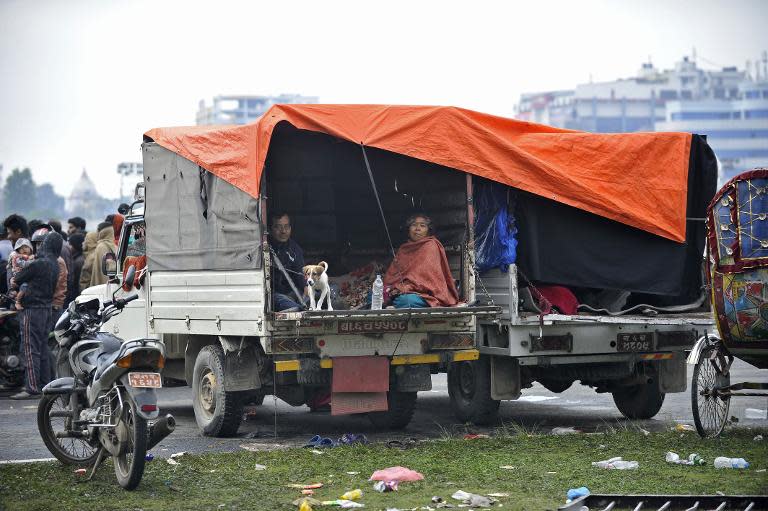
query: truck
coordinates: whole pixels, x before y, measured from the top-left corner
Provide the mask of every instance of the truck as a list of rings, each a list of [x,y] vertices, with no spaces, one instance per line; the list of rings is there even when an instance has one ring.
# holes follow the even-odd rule
[[[637,418],[655,413],[651,405],[632,408],[639,395],[648,403],[685,388],[684,352],[711,323],[710,313],[648,316],[663,310],[659,302],[686,300],[700,282],[692,266],[703,239],[699,225],[687,221],[709,189],[710,162],[689,162],[689,155],[709,152],[704,141],[687,134],[585,134],[455,108],[370,105],[275,105],[254,124],[242,126],[207,126],[153,129],[145,133],[142,148],[145,176],[119,236],[116,272],[103,264],[111,283],[82,291],[107,299],[131,265],[138,269],[136,301],[103,328],[125,338],[149,337],[163,340],[167,355],[164,377],[190,385],[196,421],[204,435],[227,436],[237,433],[244,406],[274,395],[291,405],[314,407],[330,398],[332,415],[365,413],[378,428],[405,428],[413,415],[417,392],[431,389],[431,374],[447,371],[452,408],[461,421],[491,421],[501,399],[514,399],[535,380],[557,391],[577,380],[613,394],[625,416]],[[462,303],[456,307],[369,310],[359,300],[386,266],[404,235],[403,220],[415,211],[428,212],[434,222]],[[275,311],[271,287],[279,268],[271,252],[267,234],[271,214],[290,214],[294,238],[302,245],[307,263],[327,262],[331,284],[336,286],[334,310]],[[523,300],[542,283],[650,298],[641,315],[543,313]],[[487,239],[498,245],[498,237],[519,242],[518,253],[481,271],[476,258],[487,256]],[[607,276],[588,268],[590,243],[611,244],[614,240],[640,252],[613,251],[596,259],[612,265]],[[520,216],[503,225],[481,221],[499,213],[500,204],[484,201],[482,189],[505,193],[504,214]],[[557,231],[571,245],[551,245],[544,236]],[[546,223],[559,215],[579,222]],[[570,271],[561,258],[580,260]],[[568,237],[583,234],[580,244]],[[628,181],[644,183],[631,190]]]
[[[716,331],[705,276],[704,250],[707,238],[703,217],[716,188],[717,164],[704,136],[692,135],[690,146],[679,149],[686,157],[685,242],[679,243],[611,222],[541,197],[519,192],[513,202],[517,226],[516,239],[519,249],[515,262],[477,274],[479,281],[502,313],[491,322],[480,320],[477,336],[480,359],[452,364],[448,374],[448,386],[453,413],[460,421],[488,424],[496,420],[501,400],[518,400],[523,390],[537,382],[553,393],[563,393],[577,381],[599,393],[610,393],[618,410],[628,419],[650,419],[660,411],[666,394],[687,391],[686,357],[697,341]],[[576,291],[581,299],[578,308],[571,310],[542,298],[538,288],[554,283]]]

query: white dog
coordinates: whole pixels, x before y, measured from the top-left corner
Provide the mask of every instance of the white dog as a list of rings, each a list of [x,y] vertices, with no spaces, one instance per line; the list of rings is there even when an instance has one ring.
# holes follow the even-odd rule
[[[310,310],[321,310],[324,301],[327,297],[327,310],[332,311],[333,309],[331,302],[330,291],[327,272],[329,266],[324,260],[315,265],[308,265],[303,267],[303,272],[307,282],[307,292],[310,298]],[[315,291],[320,290],[320,296],[317,305],[315,301]]]

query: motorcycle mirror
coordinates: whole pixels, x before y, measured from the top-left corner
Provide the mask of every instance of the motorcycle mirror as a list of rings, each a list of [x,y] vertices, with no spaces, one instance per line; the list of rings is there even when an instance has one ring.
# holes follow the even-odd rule
[[[101,263],[101,269],[102,273],[110,279],[114,279],[117,274],[117,261],[116,257],[114,253],[108,252],[103,257]]]
[[[136,273],[136,269],[134,265],[130,265],[124,275],[123,284],[123,289],[126,291],[130,291],[133,287]]]

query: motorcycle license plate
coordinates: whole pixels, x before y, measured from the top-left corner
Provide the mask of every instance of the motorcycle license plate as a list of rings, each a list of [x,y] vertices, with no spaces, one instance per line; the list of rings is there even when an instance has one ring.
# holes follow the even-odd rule
[[[135,388],[161,388],[162,386],[160,373],[138,372],[131,372],[129,375],[129,385]]]
[[[652,351],[653,347],[653,333],[622,333],[617,335],[617,351],[622,352],[639,352]]]

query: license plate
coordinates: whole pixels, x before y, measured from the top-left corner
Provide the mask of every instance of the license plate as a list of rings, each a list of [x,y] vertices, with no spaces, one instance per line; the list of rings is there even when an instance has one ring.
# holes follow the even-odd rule
[[[408,320],[399,320],[393,319],[391,320],[374,320],[340,321],[338,325],[338,333],[376,333],[399,332],[407,331],[408,324]]]
[[[653,334],[648,332],[644,333],[622,333],[617,335],[617,351],[624,352],[635,352],[652,351],[653,347]]]
[[[135,388],[162,388],[161,377],[159,373],[136,372],[131,372],[129,375],[129,385]]]

